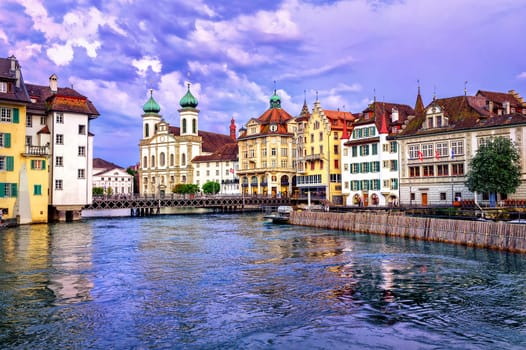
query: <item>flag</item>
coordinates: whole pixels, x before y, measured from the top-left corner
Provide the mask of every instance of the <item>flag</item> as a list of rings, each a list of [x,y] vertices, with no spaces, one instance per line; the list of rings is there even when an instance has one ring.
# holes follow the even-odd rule
[[[440,157],[439,151],[437,150],[435,150],[435,158],[438,160]]]
[[[423,161],[423,154],[419,149],[418,153],[418,157],[420,161]]]
[[[453,148],[451,148],[451,159],[454,159],[455,153]]]

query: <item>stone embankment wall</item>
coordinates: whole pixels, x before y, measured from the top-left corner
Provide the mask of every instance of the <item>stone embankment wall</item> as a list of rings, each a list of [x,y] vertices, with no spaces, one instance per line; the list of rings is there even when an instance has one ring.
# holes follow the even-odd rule
[[[526,225],[501,222],[474,221],[418,217],[406,216],[400,213],[393,214],[368,212],[348,213],[314,212],[306,211],[293,211],[290,218],[290,224],[308,226],[338,230],[394,236],[432,241],[459,244],[470,246],[495,249],[513,252],[526,253]]]

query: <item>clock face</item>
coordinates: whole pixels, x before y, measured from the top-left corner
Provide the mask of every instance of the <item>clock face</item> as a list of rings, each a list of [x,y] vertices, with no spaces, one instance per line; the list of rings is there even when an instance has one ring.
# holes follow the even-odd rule
[[[270,131],[274,132],[277,131],[277,125],[275,124],[271,124],[270,127]]]

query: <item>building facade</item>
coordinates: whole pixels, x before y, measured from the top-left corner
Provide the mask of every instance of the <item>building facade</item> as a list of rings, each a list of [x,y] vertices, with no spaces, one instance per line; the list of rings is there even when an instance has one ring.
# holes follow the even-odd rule
[[[350,112],[327,110],[323,109],[317,99],[314,104],[312,113],[305,113],[305,105],[297,121],[298,126],[297,141],[299,150],[297,154],[298,172],[297,183],[299,198],[309,198],[317,200],[324,200],[339,205],[343,204],[342,190],[341,141],[344,131],[351,127],[354,117]]]
[[[103,188],[103,195],[114,196],[128,196],[134,194],[134,177],[123,168],[117,165],[99,158],[95,158],[93,161],[93,179],[92,177],[93,188]]]
[[[161,109],[153,97],[154,92],[150,91],[150,97],[143,107],[144,114],[142,115],[143,127],[143,136],[139,143],[140,153],[139,180],[139,194],[149,196],[162,196],[173,191],[177,184],[196,184],[197,179],[193,177],[196,172],[195,164],[191,161],[196,157],[211,154],[227,144],[236,142],[226,135],[204,131],[198,129],[199,112],[197,108],[198,100],[192,95],[189,84],[187,92],[180,100],[179,119],[179,127],[172,126],[162,118],[159,113]]]
[[[240,192],[244,195],[283,196],[290,196],[295,188],[296,176],[296,153],[295,134],[297,126],[294,119],[288,112],[281,108],[281,98],[274,92],[270,99],[270,107],[260,117],[250,119],[246,124],[246,128],[242,128],[238,137],[239,163],[238,175],[240,180]]]
[[[58,87],[58,78],[54,73],[49,79],[49,86],[30,84],[25,84],[31,101],[28,107],[28,129],[25,142],[33,149],[39,150],[43,147],[49,147],[51,156],[48,169],[49,193],[49,221],[69,221],[81,219],[81,211],[84,206],[92,202],[92,181],[93,141],[94,135],[90,133],[90,123],[99,116],[98,111],[89,99],[71,88],[64,88]]]
[[[397,141],[390,137],[398,131],[403,123],[410,115],[414,115],[414,109],[407,105],[375,101],[361,113],[356,115],[357,119],[353,122],[353,129],[348,138],[342,137],[342,160],[343,164],[342,181],[344,204],[348,206],[392,206],[397,205],[399,197],[399,155]]]
[[[2,220],[16,224],[39,223],[48,221],[48,166],[49,148],[47,144],[35,145],[27,140],[26,131],[32,120],[27,114],[27,105],[31,103],[22,75],[20,66],[15,57],[12,56],[6,59],[0,59],[0,207]]]
[[[512,91],[508,93],[480,91],[474,96],[463,96],[435,99],[426,107],[423,113],[407,120],[396,138],[400,144],[400,161],[401,165],[400,182],[400,202],[406,205],[428,206],[435,205],[450,205],[466,200],[475,200],[480,203],[489,200],[488,194],[477,194],[470,192],[465,184],[469,170],[469,163],[476,153],[480,145],[489,139],[499,136],[508,138],[515,143],[521,152],[522,184],[514,194],[499,194],[498,199],[526,198],[526,161],[524,155],[526,148],[526,105],[520,96]]]

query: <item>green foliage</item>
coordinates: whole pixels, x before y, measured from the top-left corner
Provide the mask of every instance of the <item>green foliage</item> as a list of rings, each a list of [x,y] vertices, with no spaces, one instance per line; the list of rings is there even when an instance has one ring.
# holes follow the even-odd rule
[[[177,184],[172,190],[172,192],[180,194],[194,194],[198,192],[199,190],[199,186],[195,184]]]
[[[466,184],[470,191],[484,193],[514,193],[521,183],[520,178],[521,174],[520,157],[519,151],[512,141],[503,137],[497,137],[480,146],[476,154],[470,161],[470,168]]]
[[[202,187],[203,192],[207,194],[217,194],[220,190],[220,185],[218,182],[212,181],[207,181]]]
[[[106,190],[106,195],[111,195],[113,194],[113,190],[112,187],[108,187]]]
[[[103,195],[104,193],[104,188],[102,187],[93,187],[92,192],[93,195]]]

